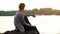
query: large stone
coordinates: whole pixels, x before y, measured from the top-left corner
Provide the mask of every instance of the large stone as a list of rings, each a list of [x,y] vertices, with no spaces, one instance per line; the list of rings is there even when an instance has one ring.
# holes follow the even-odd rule
[[[35,31],[29,31],[21,32],[11,31],[7,31],[4,33],[2,34],[37,34],[37,32]]]

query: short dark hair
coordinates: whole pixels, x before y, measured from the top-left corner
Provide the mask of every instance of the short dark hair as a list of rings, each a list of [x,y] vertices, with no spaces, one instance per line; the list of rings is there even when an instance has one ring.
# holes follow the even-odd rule
[[[21,9],[25,7],[25,4],[24,3],[20,3],[19,5],[19,9]]]

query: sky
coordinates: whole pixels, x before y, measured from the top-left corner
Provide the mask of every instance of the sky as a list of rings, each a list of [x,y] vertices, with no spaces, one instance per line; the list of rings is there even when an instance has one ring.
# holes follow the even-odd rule
[[[30,10],[31,9],[38,8],[38,9],[42,8],[46,8],[46,7],[55,9],[59,9],[60,11],[60,6],[59,8],[60,4],[60,0],[0,0],[0,10],[18,10],[18,5],[21,3],[25,3],[26,5],[25,9]]]

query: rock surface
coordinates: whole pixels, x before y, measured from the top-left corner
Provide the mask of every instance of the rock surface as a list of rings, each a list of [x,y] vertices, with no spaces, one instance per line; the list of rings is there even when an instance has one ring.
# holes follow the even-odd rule
[[[35,31],[30,31],[20,32],[13,30],[11,31],[7,31],[4,33],[1,34],[37,34],[37,32]]]

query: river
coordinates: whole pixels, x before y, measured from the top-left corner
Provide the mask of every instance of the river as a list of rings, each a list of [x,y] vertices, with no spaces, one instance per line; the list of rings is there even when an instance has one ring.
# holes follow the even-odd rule
[[[56,15],[44,15],[46,16],[42,15],[38,15],[35,17],[31,17],[33,16],[28,17],[29,20],[32,25],[37,27],[38,31],[42,34],[60,34],[60,16]],[[0,33],[2,33],[9,30],[10,31],[15,29],[14,22],[14,16],[0,16]]]

